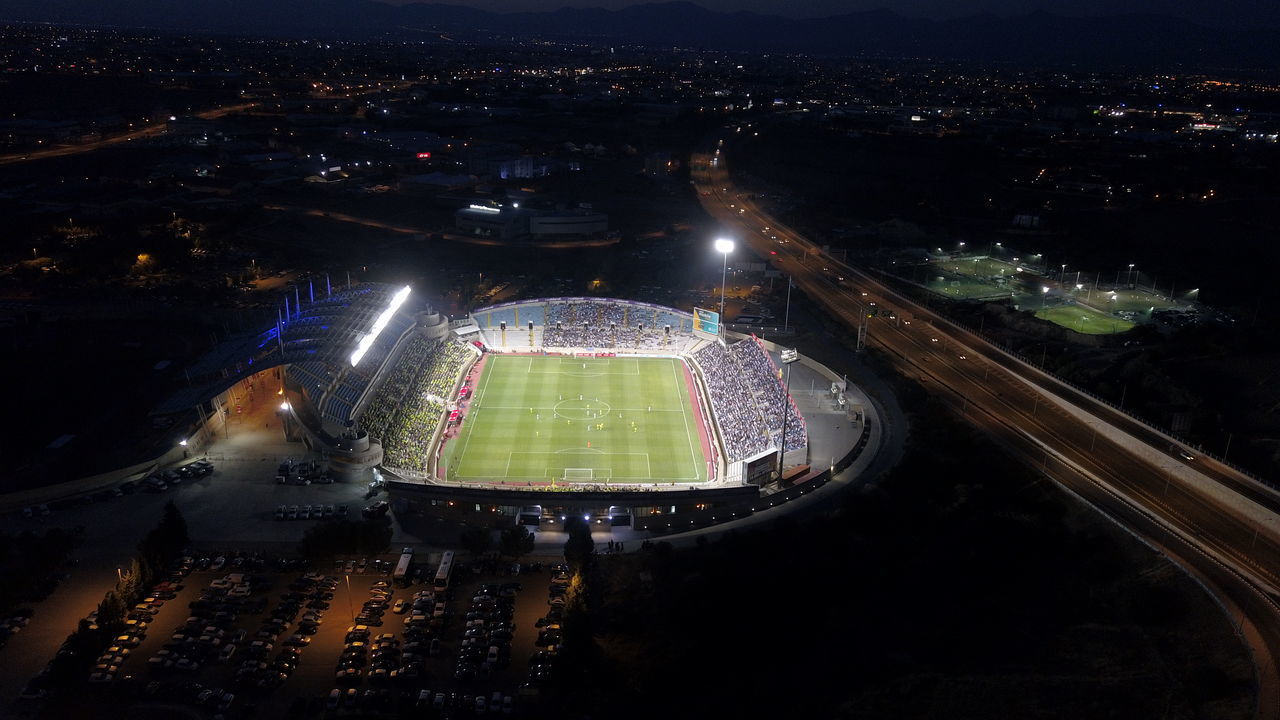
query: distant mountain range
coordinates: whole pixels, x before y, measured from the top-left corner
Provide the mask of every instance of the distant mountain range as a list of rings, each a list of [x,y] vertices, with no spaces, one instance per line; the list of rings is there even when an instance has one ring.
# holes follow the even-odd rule
[[[648,3],[617,10],[567,8],[550,12],[497,14],[461,6],[441,4],[392,5],[363,0],[3,0],[0,20],[139,27],[180,31],[358,39],[383,37],[413,39],[449,37],[460,39],[514,37],[614,44],[855,56],[937,58],[1099,66],[1125,65],[1194,68],[1231,66],[1270,69],[1280,63],[1276,28],[1236,30],[1205,26],[1162,14],[1129,14],[1106,17],[1069,17],[1042,12],[1013,16],[978,15],[945,20],[908,18],[887,10],[852,13],[817,19],[796,19],[748,12],[718,13],[689,2]]]

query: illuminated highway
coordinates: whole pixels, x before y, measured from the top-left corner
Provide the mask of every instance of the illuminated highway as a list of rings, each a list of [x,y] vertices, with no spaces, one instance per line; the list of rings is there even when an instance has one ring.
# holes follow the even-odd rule
[[[916,379],[1001,444],[1180,563],[1213,590],[1252,649],[1258,672],[1257,717],[1280,718],[1280,682],[1275,661],[1280,655],[1280,547],[1275,522],[1280,495],[1228,467],[1200,457],[1189,464],[1170,450],[1169,440],[1108,407],[1070,389],[894,291],[874,276],[839,262],[761,210],[733,185],[714,140],[692,159],[694,184],[704,208],[736,237],[793,279],[797,287],[855,332],[866,321],[866,341],[902,374]],[[1069,412],[1046,392],[1077,407],[1079,412]],[[876,317],[866,317],[871,306],[884,310]]]
[[[132,131],[97,141],[74,145],[62,145],[34,151],[0,156],[0,165],[7,165],[24,162],[75,155],[90,152],[140,139],[162,135],[167,131],[167,122],[160,121]],[[257,105],[253,102],[215,108],[195,114],[195,118],[214,119],[249,109]]]

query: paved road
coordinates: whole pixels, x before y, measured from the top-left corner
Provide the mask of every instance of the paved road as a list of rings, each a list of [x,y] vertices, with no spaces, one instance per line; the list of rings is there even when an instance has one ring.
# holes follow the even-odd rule
[[[694,181],[705,208],[771,263],[793,277],[798,286],[854,331],[866,320],[868,343],[879,348],[896,369],[958,405],[958,410],[1050,476],[1180,561],[1218,593],[1251,645],[1259,670],[1258,717],[1280,716],[1280,683],[1274,659],[1280,654],[1280,609],[1275,600],[1280,584],[1280,546],[1266,521],[1278,505],[1270,490],[1224,466],[1199,460],[1195,471],[1167,451],[1168,440],[1158,440],[1154,448],[1106,427],[1113,421],[1123,430],[1133,425],[1138,440],[1153,441],[1155,433],[1019,364],[969,331],[957,327],[883,285],[879,279],[828,257],[809,241],[765,213],[731,184],[723,156],[712,165],[713,150],[694,156]],[[894,317],[865,318],[870,304],[893,311]],[[1257,506],[1232,496],[1243,486]],[[1071,413],[1061,403],[1065,398],[1084,410]]]
[[[167,132],[167,122],[160,121],[123,134],[97,141],[75,145],[63,145],[25,153],[18,153],[0,156],[0,166],[87,153],[141,139],[158,136]],[[250,102],[215,108],[194,114],[203,119],[214,119],[253,108],[257,103]]]

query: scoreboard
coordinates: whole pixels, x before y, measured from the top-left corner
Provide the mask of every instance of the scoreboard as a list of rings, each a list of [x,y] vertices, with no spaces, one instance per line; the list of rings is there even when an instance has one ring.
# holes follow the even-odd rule
[[[707,336],[718,337],[720,332],[720,316],[718,312],[699,308],[694,308],[693,314],[694,318],[693,328],[694,332]]]

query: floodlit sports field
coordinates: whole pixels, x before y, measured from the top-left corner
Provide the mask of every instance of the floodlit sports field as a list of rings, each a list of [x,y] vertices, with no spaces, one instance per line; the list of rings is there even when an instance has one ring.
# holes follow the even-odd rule
[[[1046,320],[1080,333],[1097,335],[1118,333],[1128,331],[1134,327],[1134,323],[1102,313],[1083,305],[1062,305],[1035,311],[1036,317]]]
[[[1009,290],[992,283],[987,282],[971,277],[945,271],[945,275],[941,275],[935,270],[927,285],[930,290],[946,297],[964,300],[983,298],[1005,297],[1009,296]]]
[[[492,355],[487,359],[460,434],[447,443],[444,456],[448,479],[463,482],[500,481],[610,483],[664,482],[694,483],[707,481],[707,466],[681,360],[670,358],[586,358]]]

